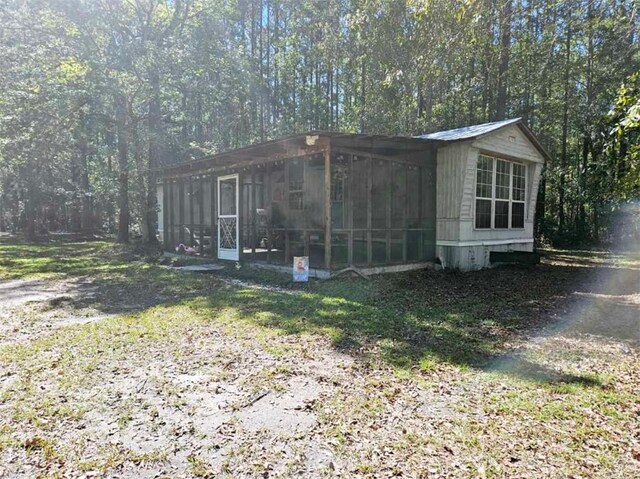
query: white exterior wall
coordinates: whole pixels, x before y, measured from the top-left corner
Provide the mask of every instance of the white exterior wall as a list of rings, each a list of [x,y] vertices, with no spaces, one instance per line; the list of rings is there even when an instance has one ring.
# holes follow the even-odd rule
[[[490,251],[533,251],[534,221],[538,188],[544,158],[517,126],[511,125],[474,140],[453,143],[438,150],[437,182],[437,241],[436,254],[445,268],[468,270],[490,267],[489,256]],[[524,229],[475,229],[475,201],[476,171],[478,158],[481,153],[506,159],[524,162],[527,166],[527,180],[525,219]]]
[[[463,191],[466,185],[466,172],[469,163],[468,158],[471,153],[469,143],[457,143],[437,149],[437,191],[436,208],[437,212],[436,241],[458,241],[460,237],[460,220],[462,205],[462,201],[464,197]]]

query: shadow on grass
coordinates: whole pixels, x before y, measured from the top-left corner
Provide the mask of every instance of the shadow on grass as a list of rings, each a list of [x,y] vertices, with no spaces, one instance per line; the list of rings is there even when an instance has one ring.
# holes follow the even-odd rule
[[[286,335],[323,332],[329,336],[336,349],[354,356],[380,362],[401,369],[431,369],[439,362],[491,371],[539,383],[568,383],[586,386],[601,386],[600,380],[589,376],[570,375],[520,357],[515,358],[505,352],[505,341],[511,333],[497,334],[493,332],[496,321],[478,319],[468,305],[460,311],[453,305],[448,309],[432,308],[409,312],[398,311],[393,304],[365,304],[340,296],[328,296],[312,293],[296,295],[245,289],[228,291],[225,295],[212,295],[198,302],[198,306],[211,315],[225,308],[233,307],[241,318],[252,322],[261,327],[275,329]]]
[[[17,275],[58,273],[81,278],[74,307],[92,306],[107,313],[140,312],[157,305],[172,305],[186,302],[199,310],[202,316],[214,318],[220,311],[233,309],[239,319],[288,335],[311,333],[327,334],[336,350],[403,369],[431,369],[439,362],[494,371],[539,383],[568,383],[598,387],[599,381],[589,376],[571,376],[512,354],[506,343],[549,323],[552,312],[575,291],[603,293],[637,294],[640,276],[637,271],[597,266],[542,265],[532,269],[511,268],[462,274],[425,271],[376,278],[370,282],[346,279],[324,282],[315,281],[303,287],[291,285],[286,277],[248,269],[226,272],[226,276],[278,284],[282,289],[231,288],[214,276],[197,276],[139,263],[126,263],[126,254],[107,243],[64,244],[38,245],[28,249],[25,245],[0,247],[0,271],[12,271]],[[13,262],[8,269],[2,265],[4,260]]]

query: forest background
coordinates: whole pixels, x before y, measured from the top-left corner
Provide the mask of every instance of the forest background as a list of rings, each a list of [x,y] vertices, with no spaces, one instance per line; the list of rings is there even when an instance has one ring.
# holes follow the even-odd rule
[[[146,243],[155,241],[157,169],[162,166],[290,134],[319,129],[394,135],[412,135],[507,118],[522,117],[552,155],[545,168],[535,229],[539,242],[576,245],[606,243],[618,236],[634,237],[640,228],[640,103],[639,2],[630,0],[6,0],[0,2],[0,231],[21,232],[30,240],[52,231],[116,233],[122,243],[138,234]]]

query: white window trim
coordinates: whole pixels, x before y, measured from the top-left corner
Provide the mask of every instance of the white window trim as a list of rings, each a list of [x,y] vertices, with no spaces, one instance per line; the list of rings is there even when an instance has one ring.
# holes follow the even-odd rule
[[[475,169],[474,180],[473,223],[473,229],[479,231],[510,231],[508,230],[520,231],[524,231],[527,218],[527,199],[528,169],[526,163],[502,158],[481,152],[478,156]],[[477,196],[478,174],[478,163],[481,157],[485,157],[492,160],[492,198],[480,197]],[[497,177],[497,160],[509,163],[509,199],[496,199]],[[476,226],[476,208],[478,199],[491,201],[491,226],[488,228],[480,228]],[[524,169],[524,200],[513,200],[513,164],[523,165]],[[495,205],[496,201],[508,201],[509,205],[508,210],[508,228],[495,228]],[[524,212],[523,227],[517,228],[512,227],[512,207],[513,203],[520,203],[524,204]]]

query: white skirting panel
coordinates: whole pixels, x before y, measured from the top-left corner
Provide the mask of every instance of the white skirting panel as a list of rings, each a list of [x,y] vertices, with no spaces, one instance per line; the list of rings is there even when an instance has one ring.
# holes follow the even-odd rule
[[[494,242],[487,241],[467,242],[438,242],[436,248],[436,253],[441,263],[443,269],[454,269],[464,271],[468,271],[477,270],[490,267],[490,255],[491,251],[509,252],[510,251],[522,251],[533,252],[533,240],[512,240],[508,242],[503,240]]]

